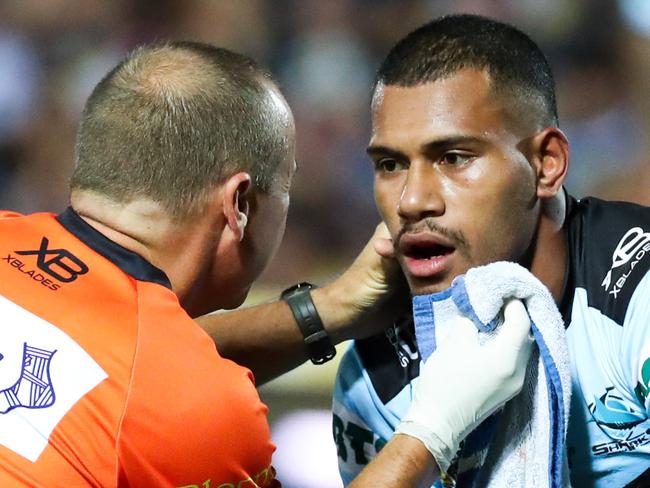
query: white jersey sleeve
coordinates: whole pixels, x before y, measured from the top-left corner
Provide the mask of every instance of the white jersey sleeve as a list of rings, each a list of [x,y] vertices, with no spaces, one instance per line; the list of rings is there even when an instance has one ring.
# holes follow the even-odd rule
[[[417,372],[419,368],[419,355],[404,341],[392,340],[400,335],[393,331],[388,337],[384,335],[362,341],[355,341],[346,352],[340,363],[334,390],[333,405],[333,435],[337,447],[339,468],[343,482],[347,486],[376,455],[392,436],[395,428],[410,405],[412,388],[417,380]]]

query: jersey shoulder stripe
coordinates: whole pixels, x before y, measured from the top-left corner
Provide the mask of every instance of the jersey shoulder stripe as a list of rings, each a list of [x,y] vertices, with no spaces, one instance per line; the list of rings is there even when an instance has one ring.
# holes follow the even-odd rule
[[[391,400],[415,378],[419,375],[419,365],[420,359],[418,349],[416,344],[412,317],[409,316],[399,323],[394,325],[381,334],[376,335],[369,338],[355,341],[354,345],[361,363],[366,372],[379,399],[385,404]]]
[[[583,288],[587,290],[589,306],[595,308],[618,324],[623,325],[629,302],[637,286],[650,269],[650,208],[626,202],[609,202],[590,197],[578,201],[569,197],[569,205],[567,221],[567,235],[569,247],[569,275],[567,281],[565,296],[571,295],[574,288]],[[571,308],[569,303],[562,303],[563,314]]]

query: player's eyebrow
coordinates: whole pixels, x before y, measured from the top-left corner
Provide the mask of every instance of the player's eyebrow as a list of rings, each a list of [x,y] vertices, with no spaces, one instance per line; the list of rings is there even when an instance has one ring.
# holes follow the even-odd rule
[[[420,147],[420,153],[428,153],[440,151],[452,147],[460,145],[472,145],[483,144],[483,140],[475,136],[457,135],[429,141],[422,144]],[[369,145],[366,150],[368,156],[387,156],[402,159],[408,158],[403,152],[383,145]]]
[[[477,137],[464,135],[457,135],[434,140],[425,143],[420,146],[420,151],[423,153],[427,153],[440,151],[460,145],[474,145],[481,144],[485,141]]]
[[[367,147],[366,152],[370,157],[375,156],[383,155],[384,156],[388,156],[401,159],[406,158],[405,154],[400,151],[392,149],[388,147],[379,145],[371,145]]]

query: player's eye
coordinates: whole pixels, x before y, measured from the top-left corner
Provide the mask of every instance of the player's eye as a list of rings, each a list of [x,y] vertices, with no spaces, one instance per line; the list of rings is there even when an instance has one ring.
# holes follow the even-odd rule
[[[448,152],[443,155],[440,160],[441,164],[456,166],[462,165],[467,163],[473,159],[473,156],[467,153],[459,152]]]
[[[382,158],[374,161],[375,170],[380,172],[391,173],[401,169],[402,165],[393,158]]]

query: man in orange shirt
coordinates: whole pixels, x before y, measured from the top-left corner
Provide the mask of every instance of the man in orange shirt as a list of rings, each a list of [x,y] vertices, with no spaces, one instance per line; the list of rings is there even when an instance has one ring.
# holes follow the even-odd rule
[[[286,300],[234,313],[191,320],[213,310],[239,306],[279,245],[284,229],[294,168],[294,118],[272,79],[249,58],[197,42],[143,47],[126,58],[97,85],[86,104],[78,132],[75,167],[71,182],[71,206],[60,215],[0,213],[0,308],[4,319],[0,344],[0,486],[193,487],[277,487],[265,407],[257,396],[251,371],[264,381],[310,358],[319,364],[333,356],[332,342],[366,334],[391,321],[391,264],[372,250],[386,245],[381,228],[353,266],[330,286],[310,292],[308,286],[295,287],[282,296]],[[436,464],[421,440],[402,434],[386,446],[386,456],[369,467],[370,478],[358,486],[410,486],[433,475]],[[494,391],[476,394],[477,405],[451,405],[458,437],[487,414],[484,405],[503,402],[522,386],[515,374],[515,381],[504,379]],[[441,418],[429,423],[425,406],[440,381],[423,371],[421,377],[423,405],[413,417],[424,433],[436,432]],[[526,352],[527,322],[520,320],[515,342]],[[521,354],[502,354],[521,370]],[[472,380],[480,384],[484,379],[472,373]]]

